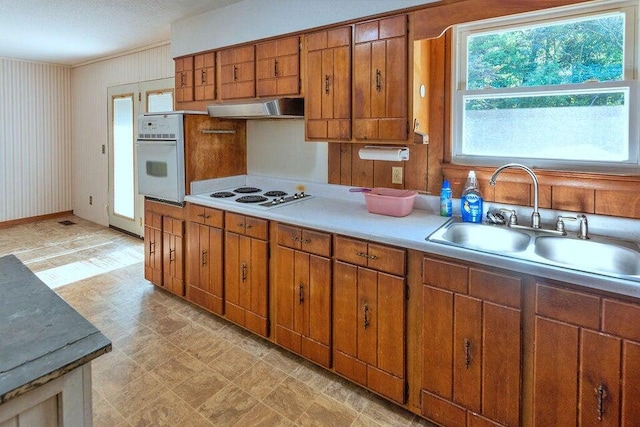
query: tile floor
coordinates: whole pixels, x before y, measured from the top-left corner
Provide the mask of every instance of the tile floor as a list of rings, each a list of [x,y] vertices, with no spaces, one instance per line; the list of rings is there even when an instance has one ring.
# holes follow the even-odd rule
[[[376,396],[222,319],[198,309],[185,301],[153,286],[143,278],[142,241],[73,216],[0,229],[0,256],[13,253],[73,307],[98,327],[113,343],[113,351],[93,361],[93,417],[95,427],[154,426],[391,426],[431,425],[423,419],[390,404]],[[62,220],[74,221],[74,225],[61,225]]]

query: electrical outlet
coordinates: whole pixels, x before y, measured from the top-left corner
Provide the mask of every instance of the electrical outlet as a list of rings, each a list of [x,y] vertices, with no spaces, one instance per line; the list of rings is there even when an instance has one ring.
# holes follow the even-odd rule
[[[403,182],[403,167],[392,167],[392,183],[395,184],[402,184]]]
[[[93,200],[92,196],[89,196],[89,204],[92,205]]]

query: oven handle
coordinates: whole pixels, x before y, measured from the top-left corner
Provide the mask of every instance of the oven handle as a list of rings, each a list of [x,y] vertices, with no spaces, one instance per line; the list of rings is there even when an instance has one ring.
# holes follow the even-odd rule
[[[157,146],[161,145],[166,146],[175,146],[177,145],[177,141],[173,140],[174,141],[153,141],[143,140],[139,140],[135,142],[137,146]]]

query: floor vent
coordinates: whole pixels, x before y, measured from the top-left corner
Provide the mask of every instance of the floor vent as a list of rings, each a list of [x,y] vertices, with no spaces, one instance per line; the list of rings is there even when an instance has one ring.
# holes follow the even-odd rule
[[[61,224],[65,226],[75,225],[76,223],[72,221],[68,220],[62,220],[64,221],[60,221],[59,224]]]

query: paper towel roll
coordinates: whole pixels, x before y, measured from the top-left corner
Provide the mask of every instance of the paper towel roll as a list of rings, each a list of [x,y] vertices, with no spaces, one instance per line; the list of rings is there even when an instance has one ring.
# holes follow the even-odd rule
[[[405,161],[409,159],[409,149],[405,147],[371,146],[366,146],[358,151],[360,159],[367,160],[399,161]]]

